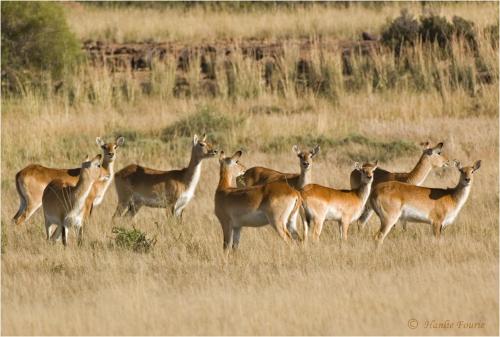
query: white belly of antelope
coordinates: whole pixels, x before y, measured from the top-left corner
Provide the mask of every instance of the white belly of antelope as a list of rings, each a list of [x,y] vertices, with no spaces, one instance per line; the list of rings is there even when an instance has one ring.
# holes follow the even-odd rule
[[[430,221],[429,218],[428,213],[425,212],[417,208],[409,206],[404,206],[402,211],[401,218],[407,220],[418,222],[426,222],[426,223]]]
[[[325,218],[327,220],[339,220],[342,218],[342,214],[341,211],[334,206],[328,206]]]

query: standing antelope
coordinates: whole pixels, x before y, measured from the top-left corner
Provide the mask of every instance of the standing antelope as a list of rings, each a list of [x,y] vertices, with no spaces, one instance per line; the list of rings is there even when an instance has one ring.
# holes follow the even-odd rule
[[[287,243],[291,241],[291,236],[287,228],[290,222],[296,221],[301,202],[300,193],[281,180],[267,184],[241,188],[236,188],[232,186],[233,179],[243,174],[246,168],[237,161],[243,152],[237,151],[232,157],[226,157],[222,151],[220,157],[220,180],[215,195],[215,213],[222,227],[223,233],[223,247],[226,251],[230,246],[237,248],[240,238],[241,227],[258,227],[270,224],[274,227],[282,239]]]
[[[86,201],[92,189],[93,184],[99,180],[108,180],[109,176],[104,176],[100,162],[103,155],[99,154],[91,160],[82,163],[79,176],[76,185],[59,179],[54,180],[48,184],[43,193],[42,197],[42,201],[47,239],[55,239],[62,235],[62,241],[65,246],[67,244],[69,229],[74,226],[77,232],[77,239],[80,244],[82,237],[82,227],[87,205]],[[57,229],[51,233],[50,228],[53,225],[57,225]]]
[[[18,192],[20,200],[20,204],[19,209],[13,219],[16,224],[21,224],[28,220],[42,204],[42,198],[43,192],[48,184],[53,180],[57,179],[65,182],[69,184],[75,184],[77,183],[81,168],[67,169],[61,169],[49,168],[36,164],[32,164],[19,171],[16,175],[16,188]],[[124,137],[118,137],[114,143],[106,143],[98,136],[96,140],[97,145],[101,147],[103,154],[103,160],[101,169],[105,172],[102,174],[110,176],[109,181],[101,181],[96,184],[91,194],[95,196],[92,200],[92,206],[97,206],[102,202],[103,197],[109,186],[113,177],[113,167],[117,148],[123,145],[124,141]],[[87,212],[90,213],[91,209],[90,207]]]
[[[134,164],[127,166],[115,174],[115,185],[118,197],[118,204],[113,217],[126,215],[134,217],[142,206],[160,208],[170,208],[172,215],[182,217],[182,212],[194,195],[196,187],[200,179],[202,160],[213,157],[217,154],[210,143],[206,142],[206,137],[204,134],[202,139],[198,139],[198,135],[194,135],[192,144],[191,157],[188,167],[179,170],[163,171],[148,168]]]
[[[253,167],[247,170],[238,180],[240,187],[246,186],[247,187],[264,184],[277,180],[286,180],[293,188],[300,189],[306,185],[311,183],[311,171],[312,159],[319,153],[320,149],[319,144],[309,151],[304,152],[300,150],[298,146],[294,144],[293,151],[299,156],[301,173],[300,174],[290,173],[283,173],[272,169],[261,167]]]
[[[400,219],[431,224],[435,237],[439,238],[443,229],[453,222],[468,198],[473,180],[473,174],[481,167],[481,161],[476,161],[474,165],[469,167],[462,167],[459,161],[454,162],[460,173],[459,183],[453,188],[443,189],[422,187],[394,181],[382,183],[375,187],[371,197],[371,203],[381,222],[381,226],[376,238],[379,247],[395,223]]]
[[[435,147],[431,147],[430,142],[422,143],[424,149],[420,158],[415,167],[409,172],[390,172],[380,168],[377,168],[374,172],[373,188],[380,183],[388,181],[398,181],[418,186],[423,183],[433,168],[440,168],[448,165],[448,159],[442,154],[443,142],[438,143]],[[359,220],[358,227],[364,227],[374,212],[368,202],[366,207]],[[352,190],[360,186],[361,173],[357,170],[353,170],[350,175],[350,182]],[[403,229],[406,229],[406,220],[403,223]]]
[[[325,220],[338,220],[340,236],[342,240],[347,240],[348,230],[350,224],[359,218],[365,206],[370,194],[375,171],[378,163],[366,163],[362,165],[356,162],[355,169],[360,172],[361,179],[361,183],[356,189],[348,190],[339,190],[315,184],[306,185],[301,192],[306,222],[311,225],[313,234],[313,240],[318,240]],[[307,224],[305,228],[304,238],[307,238]]]

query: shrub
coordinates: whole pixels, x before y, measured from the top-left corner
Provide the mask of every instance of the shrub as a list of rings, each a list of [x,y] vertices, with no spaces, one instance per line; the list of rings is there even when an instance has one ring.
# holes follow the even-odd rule
[[[489,38],[492,48],[497,49],[498,49],[499,41],[499,23],[498,20],[496,24],[494,24],[490,25],[485,28],[485,34],[487,38]]]
[[[161,138],[165,142],[171,142],[181,137],[191,137],[195,134],[201,134],[205,133],[210,141],[215,143],[222,144],[227,143],[227,137],[231,130],[235,129],[235,126],[245,121],[241,118],[229,118],[214,112],[208,108],[204,108],[199,112],[194,115],[189,116],[163,129]]]
[[[348,161],[366,161],[378,159],[383,162],[414,153],[418,150],[418,147],[411,143],[403,140],[388,141],[388,142],[373,140],[358,134],[350,134],[343,138],[335,139],[324,135],[314,136],[309,135],[287,136],[289,137],[281,136],[276,137],[269,143],[261,147],[262,152],[280,152],[291,151],[293,144],[311,147],[319,144],[324,152],[334,148],[335,152],[338,157]]]
[[[384,44],[394,49],[397,56],[399,56],[402,48],[405,46],[413,46],[419,36],[420,26],[419,22],[405,9],[401,11],[401,15],[387,25],[382,34],[381,39]]]
[[[419,32],[421,38],[423,42],[430,42],[432,43],[437,42],[440,47],[444,48],[448,46],[452,36],[454,29],[453,25],[446,20],[446,18],[435,15],[429,15],[431,16],[421,18],[421,24]]]
[[[142,252],[147,253],[156,243],[156,238],[150,239],[147,238],[145,233],[139,230],[134,227],[130,230],[120,227],[113,227],[112,232],[115,236],[115,242],[117,246],[122,248],[134,250],[132,251],[137,252]]]
[[[49,74],[55,79],[60,79],[68,69],[75,65],[82,56],[79,43],[75,36],[69,29],[65,20],[63,9],[60,4],[51,2],[1,2],[1,37],[2,49],[1,54],[2,82],[8,81],[7,86],[17,89],[17,83],[21,84],[27,80],[34,81],[41,78],[43,74]]]
[[[454,33],[457,37],[461,37],[465,39],[467,43],[472,50],[477,51],[478,46],[477,43],[477,37],[474,24],[473,22],[462,18],[455,15],[452,20]]]

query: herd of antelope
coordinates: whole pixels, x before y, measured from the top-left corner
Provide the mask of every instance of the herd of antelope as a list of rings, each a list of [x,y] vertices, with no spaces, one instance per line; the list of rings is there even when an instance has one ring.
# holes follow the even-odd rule
[[[408,173],[394,173],[379,168],[377,162],[355,163],[350,176],[351,190],[340,190],[311,183],[312,160],[320,151],[319,145],[308,151],[303,151],[296,145],[292,147],[300,162],[300,174],[285,173],[262,167],[247,168],[239,162],[242,152],[238,151],[229,157],[221,150],[219,154],[220,178],[215,194],[215,214],[222,227],[224,249],[238,246],[242,227],[258,227],[270,224],[287,243],[298,238],[297,223],[299,215],[303,223],[302,239],[306,240],[311,229],[313,240],[318,240],[325,220],[334,220],[338,222],[341,240],[347,240],[349,225],[356,221],[362,228],[374,212],[379,216],[381,225],[375,239],[379,246],[397,221],[401,220],[405,229],[407,221],[427,223],[432,226],[435,237],[439,238],[443,229],[454,221],[468,197],[475,172],[480,168],[481,161],[476,161],[473,166],[464,167],[456,160],[452,163],[461,173],[456,187],[445,189],[420,187],[433,168],[449,166],[450,162],[442,154],[443,142],[432,147],[427,141],[415,167]],[[168,209],[168,214],[182,219],[184,209],[193,198],[201,175],[202,160],[217,156],[218,152],[204,137],[193,136],[190,162],[187,167],[179,170],[163,171],[136,165],[129,165],[115,173],[114,166],[117,149],[124,144],[124,137],[118,137],[113,143],[105,143],[99,136],[95,141],[103,152],[91,159],[87,158],[78,169],[56,169],[34,164],[27,166],[16,174],[15,181],[20,200],[19,210],[14,217],[15,224],[20,224],[28,220],[38,208],[43,207],[47,241],[61,240],[66,246],[70,228],[75,228],[78,244],[82,239],[82,227],[91,215],[93,207],[100,205],[114,178],[118,202],[113,218],[124,216],[134,217],[143,206]]]

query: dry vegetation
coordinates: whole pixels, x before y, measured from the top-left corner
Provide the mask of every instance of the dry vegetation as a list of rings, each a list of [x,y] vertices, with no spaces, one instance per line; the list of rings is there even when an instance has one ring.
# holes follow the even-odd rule
[[[196,95],[185,100],[172,97],[175,67],[171,62],[153,69],[152,90],[144,94],[131,72],[119,78],[105,70],[83,68],[63,93],[45,95],[32,91],[2,100],[2,334],[125,334],[129,335],[174,334],[487,335],[498,334],[498,50],[483,41],[480,54],[494,75],[493,82],[452,85],[448,62],[419,47],[409,57],[419,70],[419,81],[398,76],[395,84],[373,88],[373,73],[360,71],[344,79],[337,57],[326,57],[337,84],[335,94],[324,97],[311,92],[298,97],[291,82],[285,82],[285,96],[267,91],[261,80],[261,66],[237,57],[239,95],[230,100],[224,93],[224,76],[218,76],[222,94],[215,99]],[[327,223],[319,244],[285,246],[271,228],[243,229],[240,250],[225,262],[222,252],[222,230],[213,213],[213,198],[218,179],[218,161],[206,160],[196,195],[184,212],[184,224],[166,217],[164,210],[143,208],[134,220],[110,221],[117,202],[112,188],[86,228],[83,247],[52,245],[45,243],[41,211],[26,224],[17,228],[9,222],[19,206],[13,175],[30,162],[59,167],[77,167],[86,154],[98,153],[95,136],[112,137],[122,133],[127,142],[118,154],[116,168],[135,162],[151,167],[167,169],[187,165],[190,134],[206,132],[226,151],[245,149],[241,162],[248,166],[261,165],[291,172],[298,171],[298,161],[290,146],[299,139],[305,145],[321,142],[322,150],[312,169],[314,182],[340,188],[348,188],[353,159],[381,159],[381,166],[393,170],[410,170],[421,152],[416,145],[424,140],[444,141],[446,154],[467,164],[482,159],[469,200],[453,225],[446,229],[442,242],[434,242],[429,225],[410,224],[407,233],[399,227],[391,232],[381,250],[374,250],[373,237],[380,222],[374,216],[366,230],[359,233],[353,225],[349,242],[341,247],[336,223]],[[69,21],[81,38],[107,37],[106,22],[122,23],[112,37],[118,40],[220,37],[221,31],[238,37],[260,35],[265,27],[274,34],[305,34],[313,29],[311,22],[330,22],[316,29],[343,37],[365,29],[341,23],[362,22],[375,30],[400,8],[396,5],[376,10],[355,7],[328,11],[314,7],[309,13],[284,11],[274,22],[269,16],[258,25],[259,13],[236,15],[194,12],[182,18],[171,10],[151,13],[147,24],[139,24],[139,9],[68,8]],[[455,4],[441,9],[446,14],[457,14],[479,22],[493,22],[498,12],[498,3]],[[139,253],[118,245],[112,227],[138,228],[157,243],[147,252]],[[425,320],[485,322],[483,329],[424,329]],[[449,168],[433,171],[424,186],[454,186],[458,178],[458,170]],[[393,78],[400,70],[391,56],[379,55],[375,59],[383,78]],[[474,59],[458,47],[453,54],[461,67],[475,71]],[[419,319],[420,326],[413,330],[408,328],[408,319]],[[320,50],[313,50],[313,58],[319,67]],[[442,70],[436,86],[434,69]],[[213,29],[204,29],[199,16]]]
[[[294,37],[308,37],[312,35],[333,35],[338,38],[353,38],[363,31],[379,32],[388,19],[398,16],[402,8],[407,8],[416,13],[421,13],[423,8],[419,3],[394,3],[389,5],[373,4],[369,6],[352,3],[346,9],[342,4],[332,5],[318,4],[297,9],[275,8],[255,8],[249,11],[240,10],[236,12],[224,9],[214,12],[202,7],[185,11],[173,8],[159,6],[154,8],[128,8],[116,7],[100,8],[71,6],[67,13],[69,22],[75,32],[82,39],[103,40],[119,42],[144,41],[142,40],[192,42],[209,41],[217,39],[228,39],[257,38],[272,39]],[[449,17],[456,15],[475,22],[482,27],[497,21],[497,5],[493,2],[485,2],[470,11],[470,5],[462,1],[445,5],[438,3],[427,3],[425,10]]]

